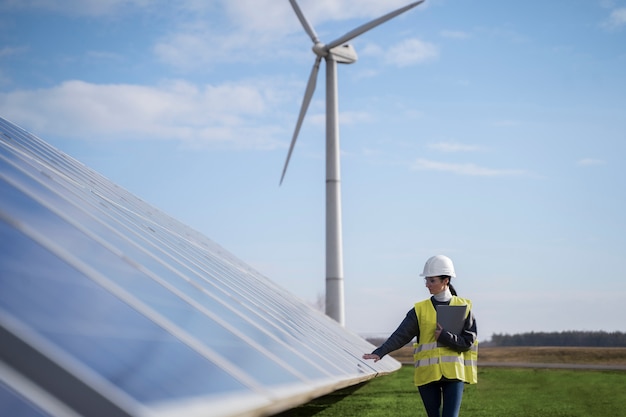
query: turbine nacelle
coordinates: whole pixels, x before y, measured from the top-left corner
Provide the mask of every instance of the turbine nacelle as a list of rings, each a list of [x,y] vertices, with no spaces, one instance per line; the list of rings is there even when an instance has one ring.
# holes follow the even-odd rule
[[[349,44],[344,44],[330,49],[330,53],[338,63],[350,64],[356,62],[358,58],[357,54],[354,48]]]
[[[336,62],[341,63],[348,64],[356,62],[358,58],[355,50],[352,45],[348,44],[340,45],[329,49],[327,45],[321,42],[316,42],[312,48],[312,50],[318,58],[327,58],[330,54]]]

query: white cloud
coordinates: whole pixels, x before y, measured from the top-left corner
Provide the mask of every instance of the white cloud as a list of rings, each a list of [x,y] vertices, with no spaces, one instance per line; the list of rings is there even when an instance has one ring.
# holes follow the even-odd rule
[[[626,25],[626,7],[622,7],[624,8],[619,8],[612,11],[610,16],[608,22],[607,26],[611,28],[618,28]]]
[[[298,47],[302,54],[310,54],[310,44],[301,44],[304,34],[303,29],[288,1],[264,0],[212,0],[208,2],[200,0],[182,0],[164,5],[165,0],[7,0],[0,3],[0,10],[41,10],[65,15],[102,17],[119,16],[130,16],[134,13],[151,14],[168,13],[167,25],[163,29],[164,33],[152,48],[159,60],[177,69],[186,71],[209,68],[219,62],[234,63],[262,59],[274,59],[286,56],[293,60],[293,47]],[[374,0],[360,1],[312,1],[300,0],[300,6],[313,26],[336,20],[362,18],[364,22],[405,5],[405,1],[397,0],[382,3]],[[285,39],[286,34],[297,34],[300,36]],[[12,52],[5,48],[2,53]],[[335,33],[332,37],[343,34]]]
[[[488,176],[492,177],[499,176],[515,176],[526,175],[526,172],[522,170],[493,169],[479,166],[471,163],[463,164],[457,164],[434,161],[423,159],[417,159],[411,169],[418,170],[437,171],[454,173],[455,174],[473,176]]]
[[[605,161],[599,159],[589,158],[585,158],[578,161],[577,160],[577,165],[582,166],[594,166],[601,165],[605,164]]]
[[[361,123],[361,124],[369,122],[372,120],[372,116],[370,113],[364,112],[349,111],[339,112],[339,118],[340,124],[345,125],[352,125]]]
[[[0,58],[10,57],[11,56],[19,54],[26,51],[28,49],[25,47],[12,47],[7,46],[0,48]]]
[[[305,39],[303,30],[288,2],[278,3],[272,0],[242,0],[232,2],[224,1],[223,10],[201,13],[196,16],[182,20],[153,44],[153,51],[160,61],[175,68],[186,71],[198,69],[204,71],[222,63],[243,63],[281,60],[286,56],[290,61],[294,59],[294,48],[297,48],[296,56],[304,56],[313,59],[310,42]],[[285,36],[290,33],[297,33],[299,36]],[[219,12],[223,18],[215,17]]]
[[[273,0],[223,0],[223,6],[230,19],[242,30],[254,32],[260,35],[270,32],[273,33],[285,33],[288,31],[302,31],[302,28],[291,6],[288,1],[280,2]]]
[[[341,1],[331,0],[299,0],[298,4],[307,18],[312,24],[324,20],[337,20],[357,18],[364,19],[364,23],[374,18],[376,18],[407,5],[409,3],[404,0],[387,0],[383,2],[379,0],[345,0]],[[420,4],[415,9],[405,12],[408,14],[416,10],[425,8],[427,4]],[[398,16],[396,19],[402,17]]]
[[[470,37],[468,33],[460,31],[444,30],[440,32],[440,33],[442,37],[453,39],[466,39]]]
[[[42,10],[71,15],[86,15],[93,16],[108,15],[113,13],[124,7],[147,7],[154,3],[149,0],[6,0],[0,5],[0,9],[22,9],[20,10],[29,9]]]
[[[383,54],[385,50],[384,48],[379,45],[373,43],[369,43],[362,47],[361,46],[359,53],[364,55],[375,56],[379,56]]]
[[[104,51],[91,50],[86,52],[86,56],[91,60],[104,61],[111,61],[120,62],[125,58],[121,55],[116,53]]]
[[[9,120],[28,127],[32,131],[69,138],[78,138],[88,140],[125,139],[178,140],[194,146],[241,148],[272,148],[280,145],[274,138],[280,129],[265,120],[273,105],[274,95],[269,86],[246,84],[209,85],[201,87],[182,81],[169,82],[156,87],[122,84],[99,85],[78,81],[67,81],[53,88],[36,90],[24,90],[0,94],[0,112]]]
[[[294,49],[301,56],[311,57],[310,44],[298,19],[288,2],[277,2],[273,0],[248,0],[228,1],[222,0],[222,12],[227,18],[220,21],[219,26],[207,25],[202,13],[195,21],[189,20],[183,22],[156,43],[153,49],[158,58],[163,62],[181,70],[189,70],[210,67],[219,62],[247,62],[254,60],[294,59]],[[402,0],[392,2],[364,1],[317,1],[313,2],[299,1],[300,7],[309,22],[322,38],[327,43],[344,32],[328,34],[323,31],[323,23],[336,20],[361,18],[363,23],[405,5]],[[387,60],[394,65],[405,66],[431,59],[437,55],[436,49],[433,45],[411,38],[388,51]],[[346,31],[355,27],[346,27]],[[379,48],[369,46],[365,48]]]
[[[379,75],[381,71],[377,69],[359,67],[359,71],[355,71],[354,80],[366,79],[375,77]]]
[[[493,126],[502,127],[506,127],[517,126],[521,124],[518,120],[508,119],[502,119],[504,120],[499,120],[492,122]]]
[[[166,0],[3,0],[0,4],[0,10],[40,10],[69,15],[106,16],[116,14],[125,14],[131,11],[141,10],[156,14],[166,9],[170,15],[170,20],[182,17],[171,13],[173,9],[181,12],[187,18],[195,16],[198,20],[203,19],[208,15],[214,16],[218,13],[223,13],[232,22],[243,28],[260,33],[270,31],[275,32],[287,28],[291,31],[302,29],[288,1],[261,0],[179,0],[172,2]],[[324,22],[351,19],[361,19],[365,22],[407,5],[406,0],[388,0],[384,2],[377,0],[346,0],[339,2],[335,0],[299,0],[298,3],[307,19],[313,26],[320,25]],[[416,9],[426,9],[428,4],[421,4]]]
[[[439,50],[435,45],[415,38],[403,40],[404,41],[389,48],[385,56],[384,61],[388,64],[395,65],[399,67],[404,67],[437,59],[439,55]]]
[[[155,54],[160,61],[173,67],[184,70],[192,70],[198,68],[209,67],[218,62],[223,62],[223,58],[230,58],[231,63],[237,53],[241,53],[236,46],[232,44],[235,40],[225,38],[219,39],[210,34],[201,32],[193,33],[189,32],[185,33],[174,33],[156,43],[153,49]],[[223,52],[229,49],[229,44],[231,53],[227,54]]]
[[[444,152],[472,152],[481,150],[481,147],[474,145],[468,145],[459,143],[445,142],[438,142],[440,143],[435,143],[428,145],[429,148]]]

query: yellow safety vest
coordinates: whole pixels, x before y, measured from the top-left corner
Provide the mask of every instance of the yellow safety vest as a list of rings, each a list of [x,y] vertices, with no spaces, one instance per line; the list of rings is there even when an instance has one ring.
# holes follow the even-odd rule
[[[437,316],[431,298],[414,304],[420,332],[418,343],[414,343],[414,356],[415,366],[414,379],[415,385],[419,386],[445,378],[460,380],[466,383],[473,384],[477,383],[477,366],[478,340],[473,344],[469,351],[459,353],[452,349],[445,347],[437,347],[434,333],[436,329]],[[466,318],[471,308],[471,300],[453,296],[449,305],[467,305]]]

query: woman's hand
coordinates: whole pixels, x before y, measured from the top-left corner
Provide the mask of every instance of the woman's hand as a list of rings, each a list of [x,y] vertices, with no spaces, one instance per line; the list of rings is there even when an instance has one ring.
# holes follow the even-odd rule
[[[379,356],[380,355],[373,354],[365,354],[361,357],[364,359],[373,359],[375,363],[381,359]]]

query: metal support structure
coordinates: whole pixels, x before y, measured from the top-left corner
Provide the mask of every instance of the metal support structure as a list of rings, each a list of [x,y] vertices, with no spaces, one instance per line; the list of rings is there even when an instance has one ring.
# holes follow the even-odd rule
[[[326,58],[326,191],[326,302],[325,306],[326,314],[342,325],[345,325],[343,261],[341,191],[340,154],[338,120],[337,63],[331,53]]]

